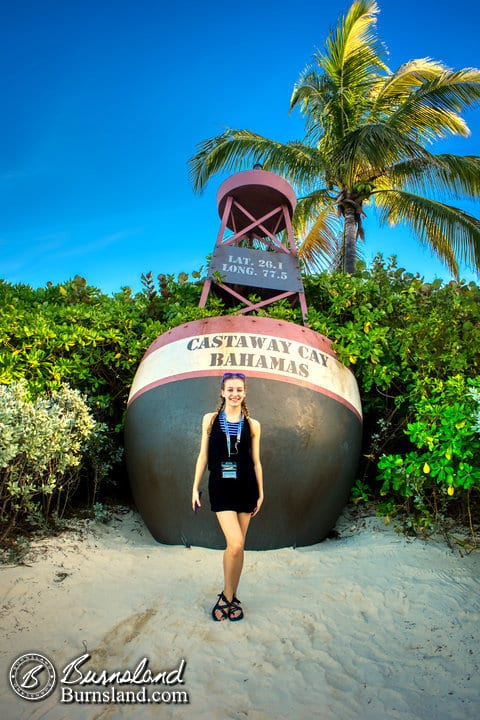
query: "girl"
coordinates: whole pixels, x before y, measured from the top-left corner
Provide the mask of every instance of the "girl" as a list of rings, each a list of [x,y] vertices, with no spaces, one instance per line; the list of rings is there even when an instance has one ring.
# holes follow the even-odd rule
[[[196,464],[192,493],[192,506],[194,510],[201,506],[199,487],[207,462],[209,471],[209,492],[211,508],[215,513],[226,540],[226,547],[223,558],[224,586],[212,611],[212,618],[217,621],[228,619],[232,621],[240,620],[244,615],[236,594],[243,566],[245,540],[250,520],[258,513],[263,502],[263,476],[260,458],[260,442],[261,428],[259,422],[250,417],[245,401],[246,395],[245,374],[227,371],[222,377],[221,388],[221,403],[215,412],[205,414],[202,421],[202,432],[200,449]]]

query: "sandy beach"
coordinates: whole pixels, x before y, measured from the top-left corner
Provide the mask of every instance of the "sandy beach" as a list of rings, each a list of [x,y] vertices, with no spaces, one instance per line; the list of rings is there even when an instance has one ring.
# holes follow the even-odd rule
[[[222,586],[222,551],[194,547],[166,546],[155,543],[136,511],[119,508],[107,525],[94,520],[76,521],[67,532],[52,538],[33,541],[23,565],[0,567],[1,694],[1,720],[156,718],[191,718],[197,720],[295,720],[477,720],[480,716],[480,552],[466,554],[440,537],[426,541],[407,538],[381,519],[346,509],[335,526],[339,536],[309,547],[247,552],[239,595],[246,615],[242,622],[213,622],[209,612]],[[13,661],[29,652],[48,657],[57,671],[55,687],[47,697],[34,701],[20,697],[9,685]],[[145,688],[151,703],[122,703]]]

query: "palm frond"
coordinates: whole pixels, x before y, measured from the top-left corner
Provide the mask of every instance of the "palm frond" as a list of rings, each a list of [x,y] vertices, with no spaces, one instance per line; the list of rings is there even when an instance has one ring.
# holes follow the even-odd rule
[[[480,70],[466,69],[454,72],[439,65],[425,61],[423,67],[418,60],[419,65],[404,66],[397,71],[395,79],[390,79],[383,98],[381,92],[376,100],[375,110],[376,114],[381,106],[388,108],[388,116],[386,120],[390,126],[418,141],[431,142],[436,139],[452,134],[467,137],[470,131],[467,124],[460,114],[464,110],[478,103],[480,99]]]
[[[411,228],[422,244],[430,248],[447,266],[454,275],[458,278],[458,260],[465,264],[478,270],[480,266],[480,221],[462,210],[431,199],[403,191],[392,190],[379,192],[375,196],[375,201],[380,213],[380,221],[392,225],[401,223]]]
[[[265,169],[278,173],[298,187],[310,183],[324,171],[325,165],[323,158],[318,149],[296,141],[282,143],[274,141],[247,130],[227,129],[224,133],[199,144],[197,153],[189,162],[191,177],[195,191],[201,191],[213,175],[220,171],[239,171],[250,167],[259,162]]]
[[[310,227],[319,213],[322,213],[324,209],[336,216],[336,196],[333,196],[327,189],[321,188],[310,193],[298,199],[296,208],[293,219],[294,230],[297,236],[303,236],[307,234]]]
[[[320,75],[316,66],[311,62],[301,73],[297,81],[294,85],[290,101],[290,111],[299,106],[302,114],[317,115],[319,120],[321,117],[321,110],[327,101],[326,82],[326,78]]]
[[[384,174],[391,167],[409,158],[430,159],[434,157],[424,148],[420,145],[388,125],[378,123],[376,124],[367,124],[348,134],[335,150],[330,159],[334,166],[340,169],[347,169],[348,175],[344,172],[344,182],[354,182],[357,177],[366,177]]]
[[[381,58],[384,51],[378,39],[376,32],[376,15],[380,12],[377,3],[371,0],[355,0],[347,13],[339,22],[335,30],[329,34],[325,46],[325,53],[321,59],[321,65],[326,72],[333,76],[337,75],[345,80],[353,72],[355,77],[360,69],[371,72],[373,68],[387,70]]]
[[[425,82],[435,80],[447,70],[442,63],[426,58],[410,60],[402,65],[394,72],[389,73],[383,78],[383,82],[376,87],[377,93],[372,104],[371,113],[372,118],[387,116]]]
[[[307,139],[316,143],[322,137],[338,137],[357,125],[364,112],[364,108],[379,73],[388,70],[381,58],[384,49],[379,42],[375,30],[376,16],[378,12],[378,5],[370,0],[356,0],[348,12],[339,22],[336,29],[332,31],[326,41],[324,53],[316,52],[314,60],[305,70],[294,87],[290,105],[291,110],[298,105],[306,120]]]
[[[283,143],[277,143],[270,145],[263,159],[263,168],[268,171],[277,172],[293,185],[298,192],[302,192],[304,188],[316,185],[321,181],[327,169],[327,165],[322,153],[316,148],[297,141]]]
[[[300,76],[294,87],[290,102],[290,112],[298,105],[305,120],[305,129],[309,144],[316,146],[324,134],[327,124],[324,119],[331,114],[330,106],[334,107],[334,101],[336,90],[331,81],[328,77],[320,75],[317,68],[309,65]]]
[[[436,197],[447,196],[459,198],[480,199],[480,156],[460,156],[449,154],[434,155],[433,162],[428,158],[413,159],[405,162],[399,163],[391,168],[388,175],[389,187],[395,188],[404,187],[420,194],[428,194],[433,192]]]
[[[324,206],[315,212],[315,221],[298,245],[298,254],[304,266],[306,272],[313,273],[326,269],[331,266],[336,254],[338,245],[338,239],[341,234],[341,225],[332,210],[331,206]],[[297,216],[296,223],[300,224]],[[302,200],[299,203],[301,209]]]
[[[199,143],[197,147],[198,151],[189,161],[189,172],[195,192],[202,191],[211,177],[216,173],[220,171],[232,172],[241,170],[263,159],[263,143],[266,139],[254,133],[248,131],[227,129],[224,133]]]
[[[433,107],[441,107],[459,113],[476,105],[480,99],[480,70],[473,68],[465,68],[457,71],[447,70],[442,75],[428,83],[424,83],[419,90],[419,95],[421,95],[424,103],[428,103]]]

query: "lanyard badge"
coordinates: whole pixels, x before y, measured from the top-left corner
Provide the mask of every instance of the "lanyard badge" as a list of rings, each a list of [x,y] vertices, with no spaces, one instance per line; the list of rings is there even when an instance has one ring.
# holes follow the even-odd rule
[[[237,455],[243,424],[244,417],[242,413],[238,425],[237,434],[233,454],[231,451],[231,437],[229,432],[228,423],[224,414],[222,411],[220,418],[221,427],[226,436],[226,440],[229,460],[221,463],[222,478],[227,479],[237,479],[237,463],[229,458],[233,455]]]
[[[233,461],[226,461],[221,463],[222,478],[227,479],[237,479],[237,463]]]

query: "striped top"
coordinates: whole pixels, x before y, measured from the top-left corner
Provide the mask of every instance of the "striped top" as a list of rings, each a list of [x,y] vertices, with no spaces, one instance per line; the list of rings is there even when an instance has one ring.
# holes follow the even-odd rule
[[[243,425],[244,419],[243,413],[242,413],[239,421],[235,422],[229,422],[226,417],[225,412],[222,410],[219,416],[220,425],[223,432],[227,435],[238,437],[240,436]]]

